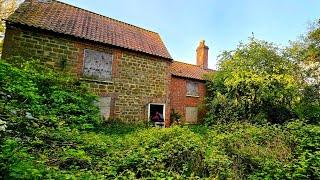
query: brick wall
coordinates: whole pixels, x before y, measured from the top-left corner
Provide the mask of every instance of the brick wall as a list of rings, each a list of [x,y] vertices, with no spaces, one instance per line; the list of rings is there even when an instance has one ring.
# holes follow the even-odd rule
[[[193,97],[187,96],[187,81],[190,81],[189,79],[178,77],[173,76],[171,79],[170,92],[170,101],[172,109],[173,109],[177,112],[178,112],[183,116],[182,120],[185,121],[186,111],[186,107],[197,107],[202,104],[206,93],[205,83],[202,81],[195,80],[190,80],[192,81],[198,82],[198,89],[199,97]]]
[[[109,82],[102,82],[85,80],[90,86],[93,92],[101,96],[109,96],[112,98],[111,103],[111,116],[126,121],[139,121],[147,119],[147,105],[150,103],[162,103],[166,104],[166,124],[169,125],[170,106],[169,101],[170,74],[169,70],[170,62],[168,60],[109,46],[81,40],[69,37],[65,37],[47,32],[38,32],[34,29],[21,29],[17,27],[8,26],[5,39],[3,57],[5,58],[13,56],[32,57],[40,59],[45,63],[58,69],[62,69],[75,75],[82,79],[83,61],[84,49],[90,49],[113,54],[112,71],[112,80]]]

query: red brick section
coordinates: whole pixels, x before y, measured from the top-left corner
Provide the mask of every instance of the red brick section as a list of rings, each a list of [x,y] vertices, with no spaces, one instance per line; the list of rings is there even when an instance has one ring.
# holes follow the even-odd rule
[[[186,107],[198,107],[201,105],[203,105],[206,92],[205,80],[204,75],[208,73],[214,72],[214,70],[208,69],[204,69],[203,66],[189,64],[175,61],[171,65],[171,76],[172,74],[170,89],[170,97],[171,109],[173,109],[181,114],[183,119],[181,120],[185,120],[186,111]],[[198,89],[199,97],[193,97],[187,96],[187,82],[189,81],[198,82]]]
[[[160,37],[157,33],[147,30],[113,19],[73,6],[55,0],[45,1],[38,1],[34,0],[32,3],[28,0],[21,4],[21,5],[15,13],[8,18],[7,23],[10,24],[20,24],[51,31],[84,39],[98,42],[145,53],[153,55],[171,60],[171,57]]]
[[[171,88],[170,93],[170,97],[171,109],[173,109],[177,112],[179,112],[183,117],[183,121],[185,117],[185,108],[188,107],[197,107],[202,104],[206,93],[205,81],[201,81],[192,79],[188,79],[174,76],[172,76],[170,88]],[[187,81],[195,81],[199,83],[198,89],[199,95],[199,97],[188,97],[187,94],[187,88],[186,90],[187,85]]]

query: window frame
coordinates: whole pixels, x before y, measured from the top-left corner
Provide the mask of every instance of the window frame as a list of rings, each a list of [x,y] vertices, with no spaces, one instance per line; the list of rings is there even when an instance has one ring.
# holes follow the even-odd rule
[[[150,122],[151,110],[151,105],[154,105],[163,106],[163,115],[162,113],[164,121],[164,126],[166,122],[166,104],[164,103],[149,103],[148,106],[148,122]]]
[[[82,76],[81,79],[87,81],[97,82],[108,83],[113,83],[113,73],[114,69],[113,64],[114,60],[114,56],[112,52],[110,53],[105,51],[95,50],[97,49],[84,48],[83,51],[83,65],[81,75]],[[87,50],[91,51],[100,52],[98,53],[103,53],[111,55],[111,78],[109,79],[104,79],[106,80],[93,78],[87,77],[85,76],[84,72],[85,68],[86,56],[86,52]]]
[[[199,83],[194,81],[188,80],[187,79],[186,86],[186,96],[189,97],[200,97],[199,94]],[[190,83],[195,85],[196,87],[196,94],[189,94],[189,93],[188,86],[189,88],[188,84],[190,84]]]

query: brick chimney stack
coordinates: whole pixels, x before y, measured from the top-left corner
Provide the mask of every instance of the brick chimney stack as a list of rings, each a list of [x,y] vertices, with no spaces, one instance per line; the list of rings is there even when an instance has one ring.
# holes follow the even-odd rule
[[[205,41],[203,40],[201,40],[199,45],[196,51],[197,53],[197,65],[203,68],[204,69],[208,69],[208,53],[209,47],[205,45]]]

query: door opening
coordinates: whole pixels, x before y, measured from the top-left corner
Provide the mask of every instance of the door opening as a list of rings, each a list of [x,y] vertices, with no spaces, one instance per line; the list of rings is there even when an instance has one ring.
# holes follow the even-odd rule
[[[148,118],[149,122],[155,123],[153,124],[157,127],[165,128],[165,104],[151,103],[150,103],[148,107]]]

